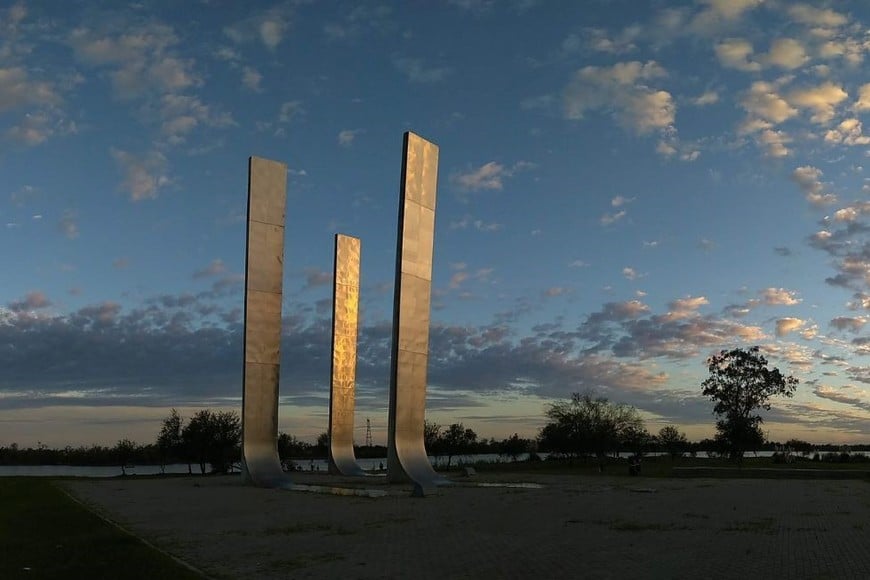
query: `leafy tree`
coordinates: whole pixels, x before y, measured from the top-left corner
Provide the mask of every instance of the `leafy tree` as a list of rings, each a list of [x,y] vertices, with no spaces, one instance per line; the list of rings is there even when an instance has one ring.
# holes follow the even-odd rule
[[[233,462],[240,459],[241,421],[239,414],[235,411],[221,411],[212,414],[211,428],[212,432],[212,439],[207,458],[212,467],[213,471],[220,473],[227,473],[232,466]]]
[[[520,438],[516,432],[510,437],[503,440],[497,444],[500,455],[510,457],[512,461],[516,462],[519,456],[528,452],[532,447],[532,442],[528,439]]]
[[[472,429],[464,427],[462,423],[453,423],[441,435],[441,447],[448,458],[447,468],[450,467],[453,456],[469,453],[477,441],[477,435]]]
[[[644,431],[642,420],[636,408],[623,404],[613,403],[602,397],[595,397],[590,393],[582,394],[574,393],[569,400],[550,404],[545,412],[549,421],[541,431],[539,441],[542,450],[566,454],[572,456],[592,454],[598,458],[600,470],[603,470],[607,454],[617,449],[625,440],[627,435]]]
[[[680,431],[677,427],[670,425],[664,427],[659,431],[658,438],[658,442],[665,451],[671,455],[672,459],[682,456],[683,452],[688,448],[688,441],[686,435]]]
[[[168,417],[164,419],[157,440],[158,451],[159,449],[161,473],[165,473],[165,466],[169,459],[179,454],[182,449],[182,430],[183,420],[177,410],[173,408]]]
[[[277,444],[279,457],[285,469],[292,468],[294,465],[291,458],[300,458],[311,454],[313,446],[309,443],[302,441],[290,434],[282,432],[278,436]]]
[[[760,354],[758,345],[747,349],[738,348],[728,351],[724,350],[708,359],[707,364],[710,375],[702,384],[702,393],[714,402],[713,412],[716,416],[717,439],[727,451],[730,458],[740,464],[746,450],[760,446],[764,440],[760,427],[763,421],[757,410],[770,410],[769,398],[778,395],[792,397],[799,381],[792,376],[784,376],[777,368],[767,369],[768,361]]]
[[[440,446],[442,442],[441,438],[442,426],[436,423],[424,419],[424,445],[428,454],[437,456],[440,455],[441,450]]]
[[[316,441],[314,451],[315,455],[319,457],[328,457],[329,451],[330,441],[328,432],[323,432],[318,435]]]
[[[640,425],[628,425],[620,437],[620,447],[639,457],[644,455],[644,453],[648,451],[654,440],[654,438],[641,423]]]
[[[126,468],[131,462],[136,450],[136,444],[132,441],[126,438],[125,438],[118,441],[114,449],[115,454],[122,471],[122,475],[126,475]]]
[[[209,410],[199,410],[182,429],[182,441],[188,463],[192,461],[198,463],[202,474],[206,474],[206,463],[210,463],[214,472],[226,473],[237,456],[241,437],[241,421],[237,412],[233,411],[213,412]]]

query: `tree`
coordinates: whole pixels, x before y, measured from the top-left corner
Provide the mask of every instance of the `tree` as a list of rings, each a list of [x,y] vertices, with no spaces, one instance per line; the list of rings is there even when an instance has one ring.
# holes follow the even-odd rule
[[[182,449],[182,429],[183,421],[177,410],[173,408],[168,417],[164,419],[157,440],[157,445],[160,456],[161,473],[165,473],[165,466],[170,457],[175,457]]]
[[[292,460],[293,457],[300,458],[309,453],[312,446],[310,443],[303,442],[291,434],[280,432],[278,436],[277,443],[279,458],[284,468],[292,470],[295,466]]]
[[[672,459],[682,456],[688,446],[688,441],[685,434],[679,431],[677,427],[670,425],[664,427],[659,431],[658,440],[663,450],[670,454]]]
[[[708,359],[707,364],[710,375],[702,384],[702,393],[714,402],[713,412],[717,417],[716,425],[717,431],[716,439],[726,449],[730,459],[741,465],[744,452],[763,443],[764,438],[759,426],[764,422],[757,410],[770,410],[770,398],[777,396],[792,397],[799,381],[792,376],[784,376],[777,368],[767,369],[768,361],[760,354],[758,345],[747,349],[738,348],[728,351],[724,350]]]
[[[636,408],[623,404],[613,403],[602,397],[594,397],[592,393],[580,394],[575,392],[569,400],[550,404],[545,412],[549,421],[542,430],[539,439],[540,449],[575,456],[593,454],[599,459],[599,469],[603,470],[607,454],[617,449],[625,440],[629,434],[644,432],[643,422]]]
[[[239,415],[235,410],[217,412],[212,414],[211,431],[212,437],[207,458],[214,472],[227,473],[235,461],[240,460],[241,420]]]
[[[447,467],[449,470],[453,455],[460,455],[468,453],[477,441],[477,435],[472,429],[464,427],[462,423],[453,423],[441,435],[441,447],[448,457],[448,462]]]
[[[442,426],[436,423],[424,419],[424,445],[428,454],[435,456],[440,455],[441,450],[440,446],[442,442],[441,438]]]
[[[515,433],[510,437],[503,440],[497,445],[500,455],[510,457],[512,461],[516,462],[521,454],[527,453],[531,448],[531,441],[527,439],[521,438]]]
[[[132,441],[126,438],[125,438],[118,441],[114,449],[115,454],[122,471],[122,475],[126,475],[126,467],[130,464],[136,449],[136,444]]]
[[[213,412],[209,410],[201,410],[195,414],[182,430],[182,438],[184,450],[189,463],[193,461],[198,463],[202,474],[206,473],[206,463],[210,463],[214,472],[226,473],[239,453],[239,447],[241,436],[241,419],[236,411]]]

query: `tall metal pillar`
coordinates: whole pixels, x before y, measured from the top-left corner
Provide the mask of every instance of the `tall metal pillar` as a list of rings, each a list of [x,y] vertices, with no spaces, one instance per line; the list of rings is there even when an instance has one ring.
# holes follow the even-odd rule
[[[426,395],[432,266],[437,180],[438,146],[408,131],[404,135],[402,172],[400,188],[392,344],[388,436],[388,480],[392,482],[410,480],[424,490],[447,481],[431,467],[424,445],[424,426]]]
[[[357,335],[358,331],[360,262],[361,243],[358,238],[336,233],[334,255],[333,301],[332,358],[329,421],[329,472],[344,475],[366,475],[356,461],[353,446],[353,437],[355,412],[355,379],[357,356]]]
[[[246,481],[259,486],[272,487],[289,484],[289,478],[283,471],[277,451],[281,321],[286,188],[286,164],[256,157],[250,157],[249,163],[245,295],[243,399],[242,424],[242,452],[243,474]]]

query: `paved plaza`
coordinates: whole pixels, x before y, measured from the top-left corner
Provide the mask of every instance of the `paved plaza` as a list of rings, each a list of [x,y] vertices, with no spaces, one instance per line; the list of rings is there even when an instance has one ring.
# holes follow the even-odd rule
[[[687,479],[627,478],[602,476],[482,474],[423,498],[412,498],[409,486],[389,485],[382,478],[352,479],[302,473],[294,478],[300,484],[354,486],[386,492],[383,497],[369,498],[243,487],[239,476],[148,479],[81,480],[62,482],[65,489],[101,514],[214,578],[227,578],[588,578],[870,578],[870,480]],[[486,487],[479,484],[505,484],[509,482],[538,483],[541,487]]]

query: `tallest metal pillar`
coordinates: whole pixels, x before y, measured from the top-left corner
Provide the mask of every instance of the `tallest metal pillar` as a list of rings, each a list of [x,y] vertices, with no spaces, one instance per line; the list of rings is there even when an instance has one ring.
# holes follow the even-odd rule
[[[400,188],[391,362],[391,371],[388,428],[388,481],[411,481],[426,489],[445,481],[432,469],[424,445],[424,428],[427,376],[432,268],[438,161],[439,147],[408,131],[404,136],[402,173]]]
[[[263,487],[276,487],[290,482],[283,471],[277,451],[281,320],[286,190],[286,164],[255,157],[250,157],[249,162],[247,235],[245,289],[244,356],[242,430],[242,452],[243,474],[246,481]]]

